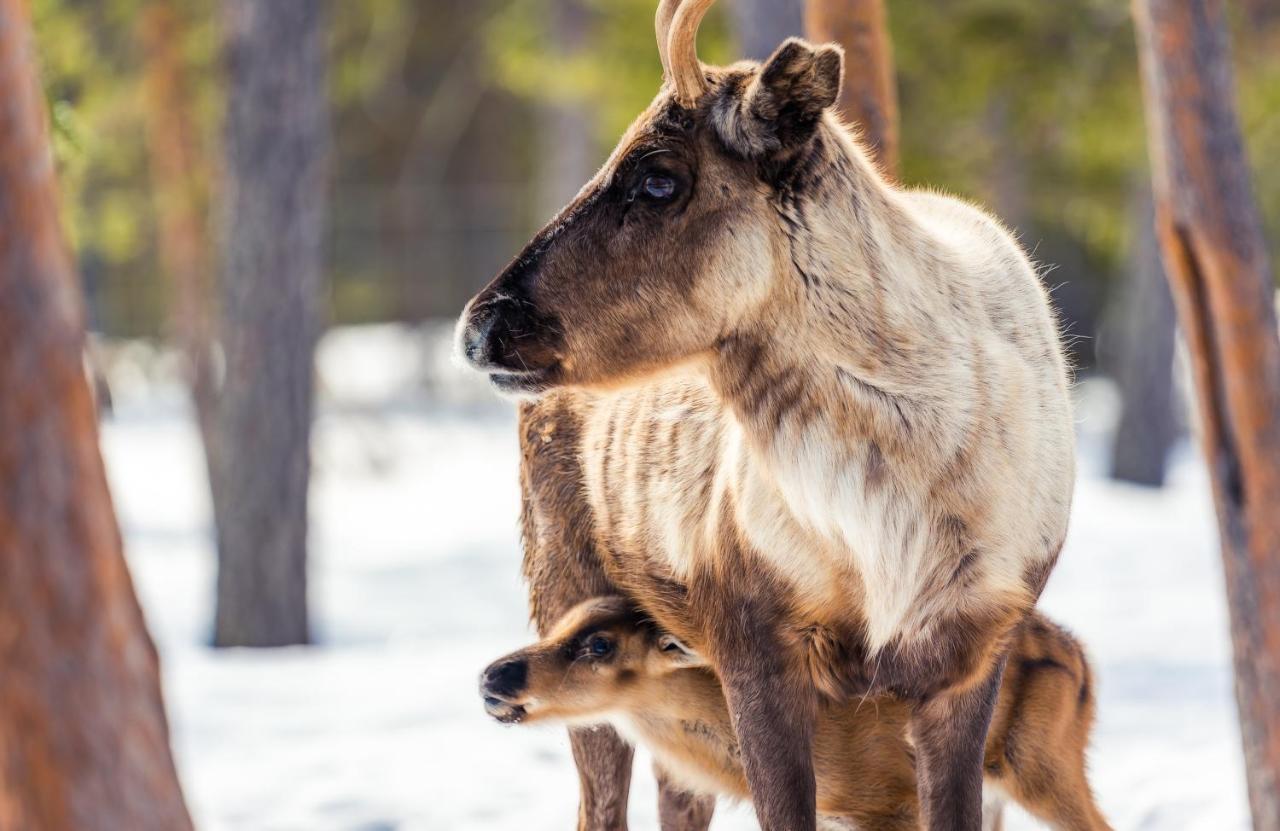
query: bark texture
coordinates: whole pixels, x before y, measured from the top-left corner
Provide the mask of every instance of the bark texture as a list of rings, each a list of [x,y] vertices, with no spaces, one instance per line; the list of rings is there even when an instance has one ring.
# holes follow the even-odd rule
[[[1216,0],[1134,0],[1133,5],[1144,85],[1158,234],[1197,388],[1202,445],[1211,475],[1220,528],[1235,660],[1236,688],[1254,827],[1260,831],[1280,830],[1280,373],[1280,343],[1277,339],[1272,278],[1236,115],[1234,87],[1222,4]]]
[[[191,827],[170,753],[168,731],[160,691],[157,659],[128,575],[99,450],[94,407],[84,371],[83,303],[59,226],[53,170],[40,91],[36,83],[28,20],[22,0],[0,0],[0,828],[13,831],[130,830],[182,831]]]
[[[219,403],[217,471],[213,478],[219,561],[215,642],[221,646],[271,646],[304,643],[309,639],[306,594],[309,444],[313,405],[313,357],[319,326],[328,131],[325,76],[325,4],[316,0],[226,0],[228,106],[226,136],[226,180],[222,291],[222,337],[226,368]]]
[[[861,130],[864,141],[883,172],[892,179],[897,177],[899,147],[897,94],[884,0],[806,0],[804,14],[807,37],[814,42],[836,42],[845,48],[845,73],[838,106],[843,117]]]

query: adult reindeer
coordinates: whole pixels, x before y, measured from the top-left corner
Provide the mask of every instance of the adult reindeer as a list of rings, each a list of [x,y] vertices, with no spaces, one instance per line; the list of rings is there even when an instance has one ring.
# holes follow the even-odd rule
[[[707,67],[696,58],[696,30],[713,0],[663,0],[656,23],[667,82],[594,179],[465,310],[459,331],[462,351],[501,391],[541,398],[523,411],[527,541],[531,541],[535,615],[541,620],[606,584],[634,598],[661,626],[710,660],[725,689],[758,817],[765,831],[815,828],[812,733],[821,701],[889,691],[909,703],[922,810],[930,829],[977,829],[981,822],[982,751],[1008,644],[1040,594],[1066,533],[1074,470],[1067,373],[1048,299],[1029,260],[1009,233],[987,214],[955,199],[890,186],[829,109],[840,87],[840,49],[790,39],[765,63]],[[618,748],[579,763],[581,769],[630,762]]]

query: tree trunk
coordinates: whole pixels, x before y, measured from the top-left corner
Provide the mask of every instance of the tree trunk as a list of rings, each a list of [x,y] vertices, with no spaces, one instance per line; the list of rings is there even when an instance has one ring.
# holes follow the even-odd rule
[[[1201,439],[1212,481],[1220,528],[1235,659],[1236,685],[1253,822],[1258,831],[1280,831],[1280,603],[1280,343],[1277,339],[1272,279],[1235,110],[1235,96],[1223,10],[1219,0],[1133,0],[1144,87],[1158,233],[1198,393]]]
[[[601,160],[597,158],[594,121],[586,102],[574,101],[549,101],[540,105],[538,113],[540,149],[536,193],[538,223],[543,222],[554,216],[570,201],[597,168]],[[591,13],[580,0],[553,0],[548,34],[558,55],[573,55],[581,50],[590,31]]]
[[[1175,344],[1175,312],[1155,235],[1154,210],[1146,181],[1134,188],[1133,222],[1137,233],[1130,257],[1129,274],[1120,304],[1121,313],[1112,328],[1116,348],[1110,356],[1121,397],[1121,413],[1111,457],[1112,475],[1114,479],[1157,488],[1164,484],[1168,453],[1179,434],[1179,413],[1174,394],[1173,367]]]
[[[1038,239],[1039,235],[1034,232],[1028,166],[1024,151],[1026,142],[1018,133],[1012,110],[1011,96],[1008,90],[1000,89],[994,91],[989,97],[984,118],[984,129],[993,150],[987,173],[987,190],[989,194],[989,203],[1001,220],[1023,238]]]
[[[834,41],[845,48],[845,71],[838,107],[843,117],[860,128],[865,143],[880,168],[887,176],[896,177],[898,169],[898,111],[891,45],[883,0],[805,0],[805,26],[808,38],[817,42]]]
[[[94,409],[83,366],[83,305],[59,226],[53,168],[40,93],[35,76],[29,24],[22,0],[0,0],[0,643],[0,828],[22,831],[70,831],[130,829],[169,831],[191,828],[170,752],[168,730],[159,685],[158,662],[128,575],[99,450]]]
[[[175,8],[166,0],[148,5],[140,19],[139,34],[145,58],[144,97],[148,151],[157,214],[159,254],[171,281],[171,336],[183,351],[192,401],[205,451],[210,481],[215,468],[217,383],[211,254],[203,208],[207,201],[200,185],[209,179],[208,165],[202,157],[192,111],[190,85],[181,56],[182,30]]]
[[[319,322],[328,133],[325,76],[325,7],[319,0],[225,0],[228,41],[225,220],[222,286],[222,330],[226,369],[219,404],[218,471],[214,478],[219,558],[215,643],[220,646],[273,646],[308,642],[306,587],[310,431],[313,406],[313,357]]]
[[[788,36],[800,36],[804,31],[803,0],[736,0],[727,5],[742,55],[746,58],[763,61],[769,57]]]

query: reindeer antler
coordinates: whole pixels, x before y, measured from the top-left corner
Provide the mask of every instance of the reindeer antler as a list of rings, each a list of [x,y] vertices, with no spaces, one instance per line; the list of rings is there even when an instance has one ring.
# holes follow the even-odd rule
[[[691,108],[708,88],[701,62],[697,55],[696,42],[699,26],[714,0],[685,0],[676,11],[672,22],[666,51],[670,77],[675,87],[677,101],[684,106]],[[660,7],[659,20],[663,11]]]
[[[683,0],[661,0],[657,10],[655,24],[657,44],[665,78],[671,79],[671,69],[668,54],[668,41],[673,19]]]

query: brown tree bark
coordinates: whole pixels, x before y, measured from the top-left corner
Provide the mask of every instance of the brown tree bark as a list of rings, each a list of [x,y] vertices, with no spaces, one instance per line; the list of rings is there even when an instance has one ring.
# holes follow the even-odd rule
[[[225,236],[223,253],[221,330],[226,372],[219,397],[218,470],[213,480],[219,556],[215,641],[220,646],[270,646],[305,643],[309,637],[306,595],[309,445],[313,406],[313,358],[319,330],[328,135],[325,75],[325,4],[319,0],[226,0],[228,105],[226,132]]]
[[[59,225],[54,177],[41,96],[35,77],[29,22],[22,0],[0,0],[0,828],[22,831],[149,829],[171,831],[191,828],[171,756],[155,651],[146,630],[125,564],[98,443],[94,409],[83,366],[83,304]]]
[[[894,179],[898,171],[898,111],[891,43],[888,31],[884,0],[805,0],[805,26],[808,39],[819,42],[834,41],[845,48],[845,74],[838,107],[843,117],[860,128],[866,143],[883,172]]]
[[[201,189],[210,172],[202,154],[192,111],[191,83],[181,58],[182,25],[171,1],[152,2],[139,18],[139,33],[145,61],[144,96],[147,141],[158,224],[158,246],[163,267],[171,280],[171,335],[184,354],[189,388],[205,452],[211,481],[214,474],[217,441],[216,420],[217,390],[216,342],[211,253],[205,217],[206,196]]]
[[[1280,830],[1280,353],[1273,302],[1273,282],[1236,115],[1234,87],[1223,8],[1220,0],[1133,0],[1144,87],[1158,232],[1182,330],[1188,345],[1199,402],[1201,441],[1212,481],[1219,522],[1235,659],[1236,688],[1254,827],[1260,831]]]

